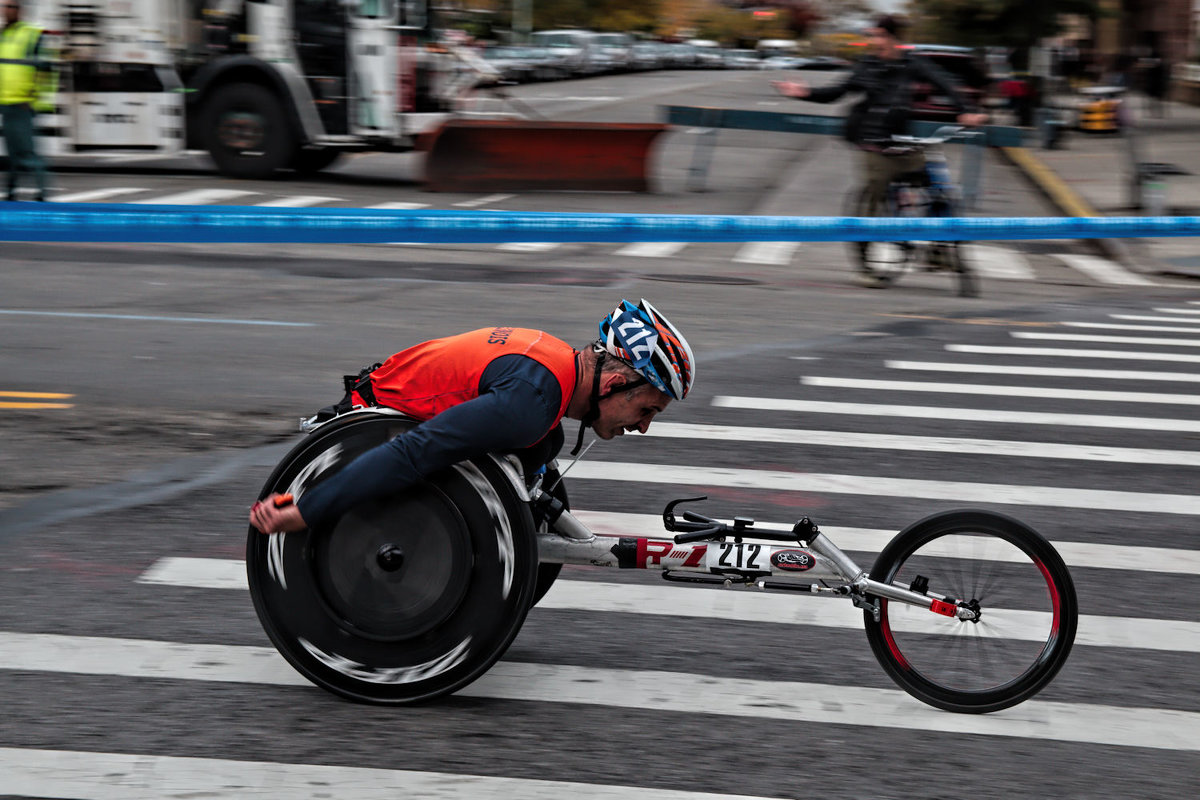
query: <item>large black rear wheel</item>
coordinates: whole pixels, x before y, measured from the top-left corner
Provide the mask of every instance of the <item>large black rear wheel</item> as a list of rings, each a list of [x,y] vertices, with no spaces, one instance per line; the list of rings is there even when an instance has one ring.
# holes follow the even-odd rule
[[[480,676],[503,654],[519,630],[530,607],[537,578],[537,546],[530,512],[501,468],[489,456],[462,462],[419,485],[355,508],[328,527],[268,536],[250,528],[247,549],[248,579],[256,611],[272,643],[299,672],[319,686],[344,697],[363,702],[398,704],[431,699],[458,690]],[[416,423],[389,413],[360,413],[331,422],[300,443],[278,466],[260,493],[289,492],[298,497],[362,453],[411,428]]]

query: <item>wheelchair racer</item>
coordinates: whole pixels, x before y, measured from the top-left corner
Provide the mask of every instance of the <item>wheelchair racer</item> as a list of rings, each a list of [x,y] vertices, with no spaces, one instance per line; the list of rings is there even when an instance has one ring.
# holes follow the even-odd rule
[[[552,461],[563,445],[562,418],[581,421],[574,453],[578,453],[588,426],[604,441],[634,431],[643,433],[671,401],[685,399],[695,379],[694,353],[681,332],[645,299],[636,305],[625,300],[599,323],[600,338],[580,351],[542,331],[506,327],[486,328],[419,344],[398,353],[347,382],[347,397],[327,411],[330,416],[358,407],[381,406],[395,409],[421,422],[416,427],[363,454],[328,479],[306,490],[293,505],[286,496],[274,495],[252,506],[249,522],[262,533],[287,532],[328,525],[356,505],[401,490],[456,462],[490,452],[517,452],[528,470]]]

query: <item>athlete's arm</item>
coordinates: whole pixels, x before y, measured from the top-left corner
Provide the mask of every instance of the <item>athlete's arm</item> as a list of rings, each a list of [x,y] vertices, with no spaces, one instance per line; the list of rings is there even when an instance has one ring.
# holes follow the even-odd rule
[[[357,504],[387,495],[411,485],[433,472],[482,453],[527,447],[540,439],[557,423],[562,391],[552,372],[529,356],[511,355],[494,360],[485,370],[480,381],[481,395],[451,408],[386,443],[363,454],[327,480],[307,490],[297,502],[289,530],[327,524]]]

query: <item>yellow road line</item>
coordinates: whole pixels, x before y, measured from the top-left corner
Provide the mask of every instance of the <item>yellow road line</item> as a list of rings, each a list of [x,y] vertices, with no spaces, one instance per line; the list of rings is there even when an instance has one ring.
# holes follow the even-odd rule
[[[1002,147],[1001,150],[1036,183],[1055,203],[1064,213],[1076,217],[1095,217],[1100,216],[1083,198],[1068,185],[1051,169],[1024,147]]]
[[[72,408],[74,404],[60,403],[35,403],[29,402],[25,403],[19,402],[0,402],[0,409],[47,409]]]
[[[0,397],[7,397],[33,399],[65,399],[73,397],[73,394],[61,393],[47,393],[33,392],[11,391],[0,391]]]

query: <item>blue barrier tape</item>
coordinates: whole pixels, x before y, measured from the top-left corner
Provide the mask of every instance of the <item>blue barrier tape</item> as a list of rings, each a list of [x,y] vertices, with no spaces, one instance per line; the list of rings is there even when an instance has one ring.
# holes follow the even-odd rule
[[[1200,217],[972,218],[886,218],[564,213],[438,210],[314,209],[251,207],[167,206],[114,204],[0,204],[0,241],[59,242],[230,243],[352,243],[663,242],[1005,240],[1200,237]]]

